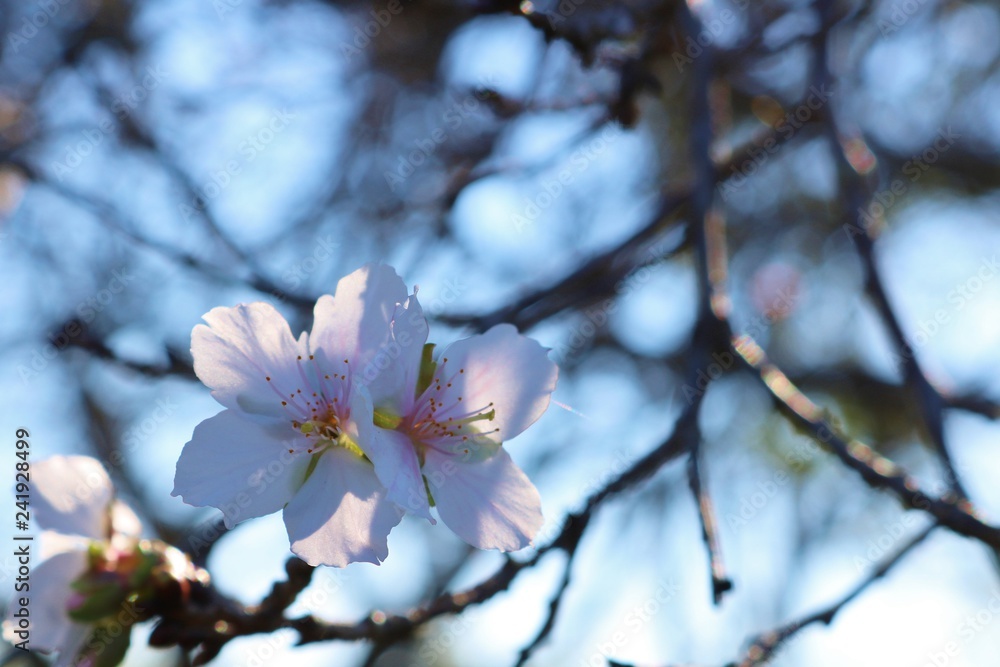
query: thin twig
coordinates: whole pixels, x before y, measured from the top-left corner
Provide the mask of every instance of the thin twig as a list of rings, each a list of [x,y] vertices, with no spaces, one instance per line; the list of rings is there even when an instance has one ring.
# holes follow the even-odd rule
[[[914,348],[908,339],[888,294],[875,255],[875,241],[880,233],[877,225],[864,224],[861,217],[873,195],[865,177],[871,170],[869,160],[875,155],[857,132],[847,137],[832,112],[824,115],[829,144],[846,179],[845,215],[851,218],[847,228],[859,230],[850,235],[865,271],[867,291],[887,327],[902,363],[905,382],[916,393],[921,414],[932,444],[943,466],[952,490],[963,499],[968,497],[954,464],[944,431],[944,410],[946,403],[941,393],[929,380],[916,357]],[[813,78],[819,88],[823,89],[833,84],[834,76],[831,70],[829,31],[817,33]],[[830,23],[836,10],[833,2],[826,0],[818,3],[826,25]],[[850,145],[854,153],[869,156],[864,160],[852,159],[847,149]]]
[[[883,577],[917,546],[923,542],[938,525],[933,523],[906,542],[902,547],[889,557],[880,562],[872,572],[841,599],[821,610],[761,635],[754,639],[744,656],[738,663],[739,667],[756,667],[767,663],[785,642],[803,629],[813,624],[820,623],[830,625],[838,613],[873,584]]]
[[[724,347],[726,338],[720,335],[720,322],[713,307],[716,286],[712,276],[714,251],[709,229],[713,215],[712,208],[718,172],[710,153],[713,139],[712,114],[710,94],[714,71],[714,51],[709,44],[695,62],[692,72],[690,152],[694,179],[694,188],[691,199],[692,219],[691,233],[696,258],[699,300],[698,322],[692,334],[687,379],[691,384],[711,361],[711,354]],[[723,595],[734,586],[725,573],[712,501],[702,480],[701,434],[695,419],[692,427],[696,432],[690,439],[687,470],[688,482],[697,510],[708,558],[713,602],[720,605]],[[685,2],[678,5],[681,23],[692,39],[702,31],[702,24]],[[707,386],[697,394],[692,404],[698,412]]]
[[[872,489],[889,490],[907,508],[920,510],[928,513],[940,523],[958,534],[973,538],[995,549],[1000,549],[1000,528],[984,523],[968,501],[951,496],[937,497],[922,490],[917,481],[898,465],[858,440],[847,440],[823,417],[823,411],[799,390],[778,367],[768,361],[764,352],[750,336],[744,335],[734,339],[733,348],[742,364],[751,369],[770,392],[786,418],[829,449],[844,464],[859,474]]]
[[[555,627],[555,620],[564,596],[570,583],[574,552],[568,557],[564,567],[564,573],[556,592],[550,601],[546,619],[541,628],[531,642],[523,648],[519,654],[515,667],[523,667],[537,648],[543,643]]]

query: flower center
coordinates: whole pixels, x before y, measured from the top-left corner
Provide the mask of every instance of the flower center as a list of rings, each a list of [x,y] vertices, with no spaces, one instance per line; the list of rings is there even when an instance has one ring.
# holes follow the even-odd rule
[[[307,454],[329,446],[339,444],[343,434],[338,418],[330,411],[324,417],[314,419],[301,423],[293,421],[291,425],[306,437],[308,444],[306,450]]]
[[[413,412],[414,416],[408,427],[415,440],[428,444],[445,439],[459,439],[465,442],[477,437],[499,432],[499,428],[485,429],[472,425],[478,422],[488,422],[494,420],[496,413],[493,402],[470,410],[463,402],[463,396],[451,389],[456,378],[465,373],[465,368],[460,368],[448,378],[443,378],[439,375],[432,375],[429,385],[418,400]],[[443,358],[442,363],[447,364],[447,358]]]
[[[352,376],[349,361],[345,359],[335,364],[322,364],[334,368],[321,368],[321,363],[313,354],[305,358],[299,354],[297,360],[298,380],[284,387],[277,387],[270,376],[264,377],[280,400],[280,404],[290,419],[291,425],[297,435],[305,437],[288,448],[289,453],[301,453],[312,454],[333,446],[341,446],[363,457],[362,451],[343,433],[342,424],[351,415],[349,406]],[[333,371],[339,367],[341,373]]]

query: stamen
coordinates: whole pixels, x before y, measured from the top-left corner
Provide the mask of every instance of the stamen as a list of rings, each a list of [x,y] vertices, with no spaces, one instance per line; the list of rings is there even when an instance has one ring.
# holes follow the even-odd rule
[[[281,402],[282,407],[288,409],[289,405],[289,400],[284,400],[285,396],[275,385],[271,380],[271,376],[265,376],[268,385],[276,395],[283,399]],[[290,394],[290,399],[292,403],[292,407],[299,411],[304,411],[305,407],[298,405],[295,401],[295,394]],[[301,417],[301,414],[296,416]]]

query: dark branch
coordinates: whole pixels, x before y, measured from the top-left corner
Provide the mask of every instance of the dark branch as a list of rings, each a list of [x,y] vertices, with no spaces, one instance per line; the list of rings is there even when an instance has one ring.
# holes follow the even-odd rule
[[[767,663],[784,643],[800,631],[813,624],[821,623],[827,625],[831,624],[838,613],[873,584],[883,577],[917,546],[922,543],[937,526],[933,524],[907,541],[902,547],[889,557],[880,562],[874,570],[845,596],[826,608],[761,635],[754,639],[743,657],[738,663],[739,667],[756,667]],[[737,667],[735,662],[728,667]]]

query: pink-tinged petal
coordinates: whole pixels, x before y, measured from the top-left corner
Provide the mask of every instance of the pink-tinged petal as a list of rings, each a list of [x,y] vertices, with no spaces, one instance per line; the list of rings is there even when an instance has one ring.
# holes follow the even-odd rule
[[[415,296],[409,296],[404,283],[390,266],[376,264],[365,266],[340,280],[334,296],[324,295],[318,300],[314,312],[314,325],[309,337],[312,353],[323,350],[330,359],[349,359],[355,381],[366,386],[377,406],[389,405],[400,411],[400,400],[409,391],[411,401],[421,351],[427,336],[427,324]],[[413,380],[407,386],[406,381],[411,375]]]
[[[307,339],[303,334],[298,341],[293,336],[286,321],[274,307],[267,303],[257,302],[233,307],[216,307],[203,317],[208,325],[197,325],[192,332],[192,351],[195,373],[202,382],[211,389],[213,397],[225,407],[243,412],[257,421],[265,422],[277,420],[290,421],[287,410],[280,404],[282,400],[298,388],[305,389],[297,358],[307,355]]]
[[[463,463],[459,458],[428,449],[423,470],[440,516],[444,523],[466,542],[480,549],[497,549],[501,551],[514,551],[527,547],[543,523],[540,498],[536,489],[521,469],[515,465],[506,451],[501,448],[490,458],[476,463]]]
[[[111,507],[111,522],[113,533],[134,538],[140,537],[142,529],[142,525],[140,520],[133,510],[120,500],[115,500]]]
[[[40,548],[36,556],[41,560],[46,560],[57,554],[72,551],[85,551],[91,543],[91,538],[86,537],[79,535],[69,535],[50,530],[45,530],[36,538]]]
[[[16,643],[23,640],[15,632],[20,629],[18,619],[14,615],[20,607],[19,598],[28,597],[30,643],[30,649],[45,652],[78,650],[79,646],[71,646],[72,640],[82,626],[72,621],[67,614],[67,607],[72,591],[70,584],[83,574],[87,566],[86,550],[75,550],[56,554],[39,564],[32,573],[30,590],[25,593],[17,593],[8,608],[3,625],[3,636],[6,641]]]
[[[322,295],[314,307],[314,323],[309,337],[312,349],[323,349],[331,359],[348,358],[353,363],[366,363],[382,345],[389,340],[389,324],[397,305],[407,300],[406,285],[390,266],[379,264],[368,264],[339,280],[334,296]]]
[[[401,353],[400,363],[406,374],[408,387],[412,389],[416,384],[423,349],[428,337],[429,327],[421,306],[415,292],[398,308],[394,314],[392,325],[393,339],[400,345]]]
[[[434,395],[440,408],[435,417],[442,422],[449,417],[480,411],[487,413],[492,409],[496,411],[494,419],[473,422],[473,426],[482,433],[496,428],[498,441],[508,440],[519,434],[538,419],[546,409],[557,382],[558,368],[547,356],[547,350],[533,339],[520,335],[511,324],[499,324],[483,334],[470,337],[451,344],[441,353],[437,370],[424,396]]]
[[[369,463],[342,448],[335,447],[323,452],[307,481],[284,510],[284,518],[293,553],[312,565],[343,567],[353,562],[367,562],[378,564],[388,556],[387,536],[392,528],[400,522],[403,512],[386,499],[386,492]]]
[[[101,463],[95,459],[84,456],[54,456],[34,464],[32,471],[32,508],[34,516],[41,528],[67,534],[81,535],[95,539],[107,539],[109,530],[109,509],[114,491],[111,481]]]
[[[196,427],[191,441],[186,444],[177,463],[173,496],[180,496],[189,505],[216,507],[222,511],[228,528],[247,519],[266,515],[279,510],[289,501],[302,484],[310,459],[309,455],[289,452],[297,444],[295,432],[289,426],[287,439],[276,438],[274,430],[244,419],[233,410],[227,410],[202,422]]]
[[[413,407],[423,348],[427,340],[429,327],[415,293],[397,307],[390,324],[392,340],[389,346],[375,357],[373,364],[378,373],[368,386],[377,407],[386,409],[397,415],[407,414]]]
[[[371,400],[364,388],[356,386],[351,394],[351,418],[345,425],[345,431],[350,438],[368,457],[374,466],[376,475],[386,489],[388,499],[407,511],[436,523],[431,515],[415,447],[410,438],[399,432],[377,427],[372,422]]]
[[[66,636],[60,650],[58,658],[53,665],[53,667],[89,667],[87,663],[78,661],[80,654],[84,649],[89,638],[91,638],[94,631],[91,626],[78,623],[73,623],[69,632]],[[130,632],[129,627],[124,630]]]
[[[378,477],[387,490],[387,498],[408,512],[429,520],[432,524],[436,522],[431,515],[426,490],[415,447],[409,437],[400,432],[375,427],[376,434],[373,445],[364,450],[373,463]]]

